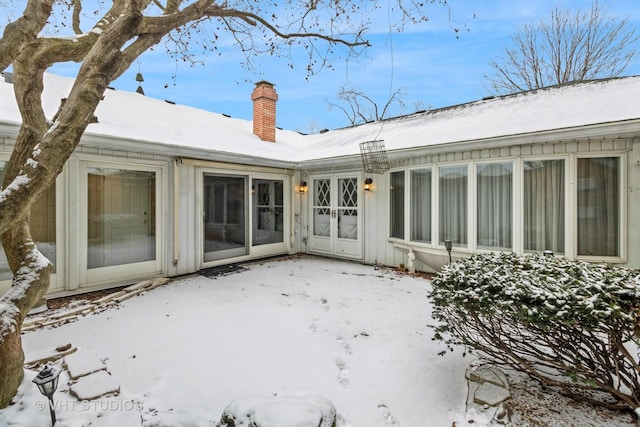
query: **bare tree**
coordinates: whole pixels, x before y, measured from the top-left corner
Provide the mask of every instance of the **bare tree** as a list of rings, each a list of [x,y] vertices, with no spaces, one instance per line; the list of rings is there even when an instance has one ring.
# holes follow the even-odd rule
[[[224,49],[227,43],[220,43],[219,38],[231,38],[235,43],[231,48],[241,50],[248,60],[259,55],[285,53],[296,44],[308,52],[309,62],[305,70],[311,74],[328,64],[329,57],[344,49],[349,56],[368,46],[364,31],[370,26],[369,18],[380,7],[388,8],[388,2],[349,0],[330,0],[266,2],[247,0],[115,0],[104,2],[91,2],[80,0],[28,0],[22,15],[5,26],[0,41],[0,72],[12,67],[15,94],[22,121],[10,160],[7,164],[0,199],[0,234],[9,265],[14,276],[11,287],[0,300],[0,409],[8,405],[22,380],[24,356],[20,337],[21,325],[28,311],[48,290],[52,265],[36,248],[29,229],[29,214],[32,205],[53,183],[89,125],[108,85],[132,65],[141,54],[164,39],[176,47],[171,51],[187,60],[193,59],[193,45],[199,43],[206,49]],[[44,73],[52,64],[70,61],[81,63],[72,89],[54,117],[47,117],[41,103]],[[427,21],[425,10],[431,2],[420,3],[396,0],[392,9],[398,25]],[[92,5],[89,11],[82,10],[88,4]],[[437,1],[446,6],[446,0]]]
[[[505,48],[503,57],[489,63],[493,74],[485,76],[487,88],[494,94],[514,93],[568,82],[620,76],[637,56],[637,51],[634,47],[638,40],[635,28],[630,27],[628,19],[620,19],[607,15],[607,10],[596,0],[588,11],[574,11],[555,8],[547,19],[535,24],[531,23],[523,25],[512,39],[514,46]]]
[[[406,106],[403,100],[404,93],[401,87],[391,94],[384,105],[377,103],[373,98],[361,91],[354,88],[349,88],[342,86],[336,98],[342,103],[337,103],[329,102],[330,109],[337,108],[343,112],[352,126],[373,121],[381,120],[390,116],[392,107],[397,106],[398,110],[402,111]]]

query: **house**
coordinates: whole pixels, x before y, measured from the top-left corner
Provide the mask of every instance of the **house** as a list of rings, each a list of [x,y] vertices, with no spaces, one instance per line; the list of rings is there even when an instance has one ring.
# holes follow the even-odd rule
[[[311,135],[276,129],[277,95],[273,84],[259,81],[253,93],[254,121],[246,121],[117,90],[108,90],[79,146],[52,187],[32,212],[32,232],[40,248],[56,265],[49,296],[78,293],[131,283],[145,278],[192,273],[205,268],[283,254],[303,252],[385,265],[406,264],[411,250],[418,270],[436,270],[449,260],[445,242],[451,243],[453,259],[481,251],[550,252],[567,258],[611,262],[640,269],[640,227],[635,215],[640,209],[640,76],[577,83],[495,98]],[[0,82],[0,161],[8,159],[20,121],[10,82]],[[46,113],[52,117],[72,84],[71,79],[47,74],[43,102]],[[365,160],[378,156],[382,167],[364,171],[361,145],[375,147],[364,154]],[[0,258],[1,288],[9,287],[10,272]]]

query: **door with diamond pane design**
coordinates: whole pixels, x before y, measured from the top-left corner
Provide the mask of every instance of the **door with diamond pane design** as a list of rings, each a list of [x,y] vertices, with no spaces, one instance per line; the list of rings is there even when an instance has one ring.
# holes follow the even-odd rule
[[[312,177],[311,196],[311,206],[310,250],[314,252],[341,256],[358,259],[362,259],[361,213],[360,204],[361,196],[360,175],[348,174],[317,177]]]

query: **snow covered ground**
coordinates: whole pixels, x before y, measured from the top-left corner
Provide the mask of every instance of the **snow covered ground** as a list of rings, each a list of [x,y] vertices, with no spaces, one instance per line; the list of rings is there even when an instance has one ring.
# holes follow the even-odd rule
[[[40,329],[23,335],[26,357],[70,342],[78,348],[80,363],[100,359],[121,391],[118,395],[80,403],[70,392],[69,372],[63,371],[55,400],[59,427],[100,426],[215,426],[228,404],[238,397],[265,397],[307,393],[331,400],[338,414],[337,427],[411,427],[485,425],[481,419],[468,420],[465,413],[466,383],[464,375],[470,359],[455,353],[438,356],[443,346],[431,340],[430,309],[426,296],[430,282],[386,269],[312,257],[297,257],[248,265],[244,271],[211,279],[200,275],[183,278],[126,301],[119,306],[53,329]],[[28,371],[14,404],[0,412],[1,426],[48,426],[49,410],[32,381],[37,372]],[[581,422],[577,410],[566,415],[582,426],[589,425],[590,414]]]

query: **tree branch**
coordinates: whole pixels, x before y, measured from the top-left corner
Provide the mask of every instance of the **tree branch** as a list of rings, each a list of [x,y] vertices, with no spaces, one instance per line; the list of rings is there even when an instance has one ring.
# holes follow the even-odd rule
[[[13,61],[18,54],[30,43],[35,39],[46,24],[51,13],[54,0],[29,0],[21,17],[7,25],[0,40],[0,71],[4,71]]]

